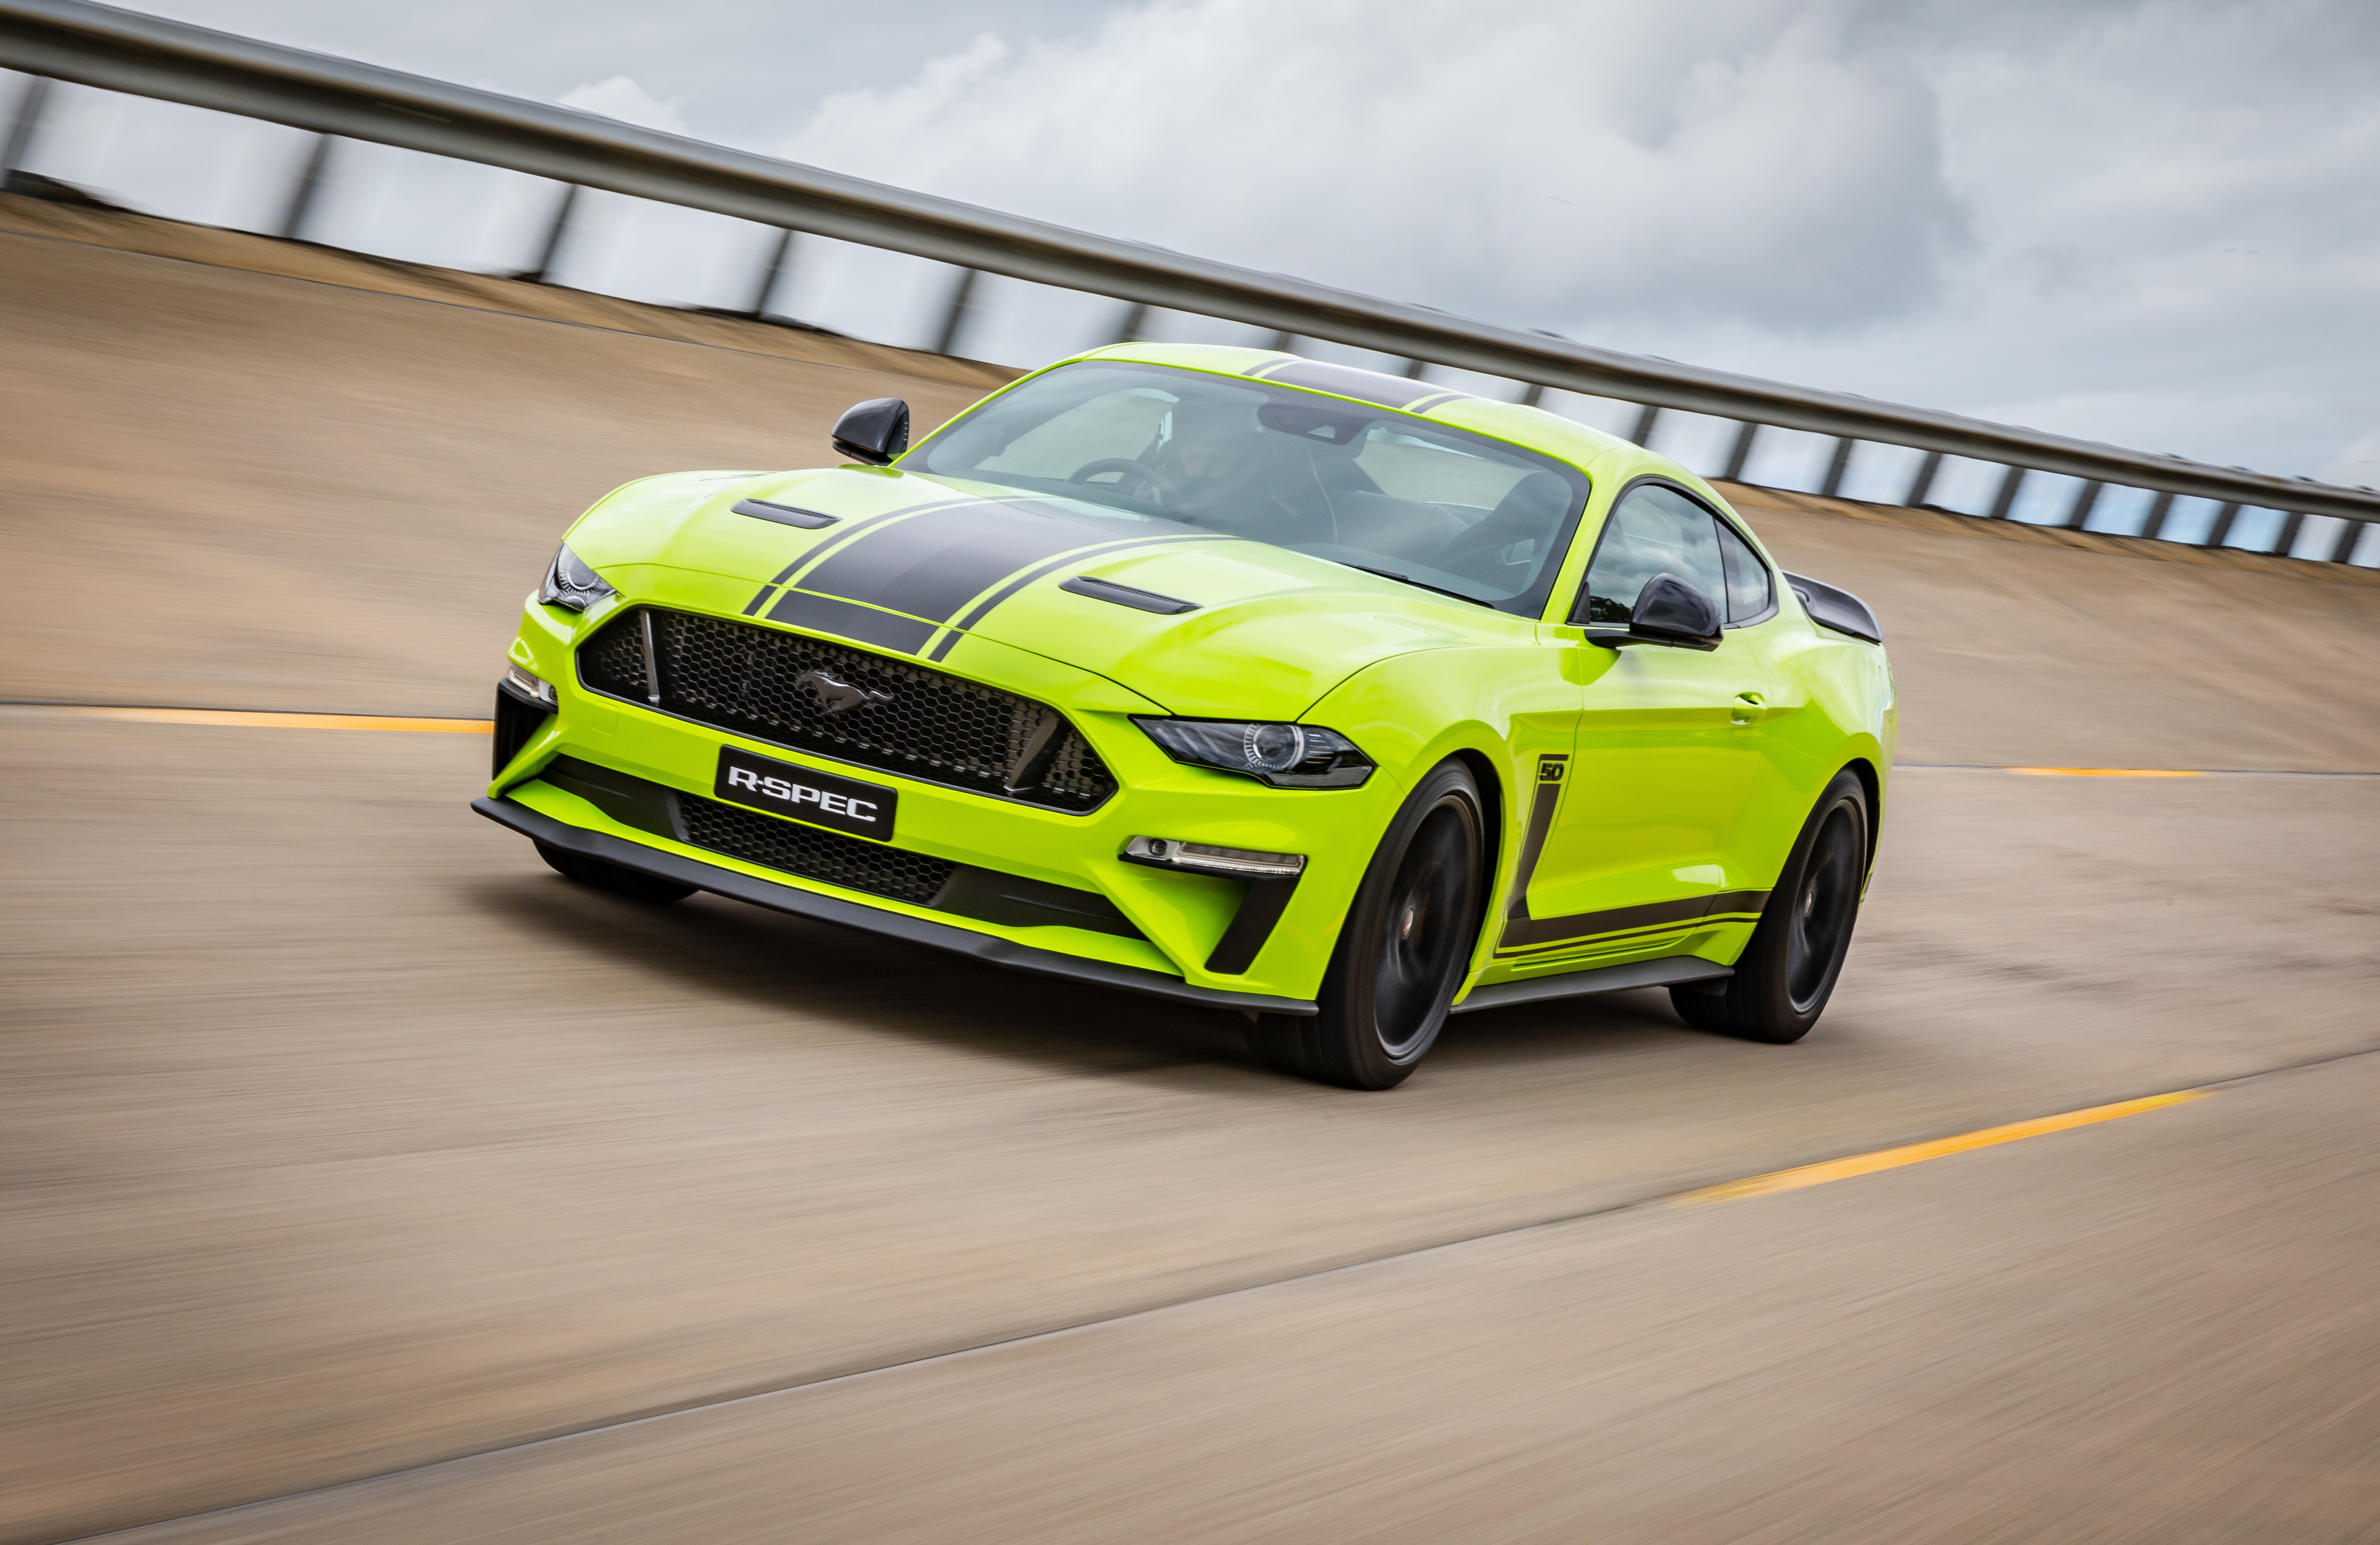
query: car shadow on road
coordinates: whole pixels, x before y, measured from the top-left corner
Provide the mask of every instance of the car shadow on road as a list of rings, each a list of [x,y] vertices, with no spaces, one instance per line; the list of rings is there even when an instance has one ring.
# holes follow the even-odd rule
[[[933,949],[702,895],[674,905],[649,905],[587,889],[555,876],[532,874],[468,887],[469,902],[492,918],[549,942],[565,968],[574,957],[622,965],[680,985],[693,1001],[724,996],[763,1010],[1010,1060],[1078,1077],[1214,1080],[1240,1091],[1301,1086],[1264,1068],[1247,1053],[1238,1015],[993,967]],[[1502,1073],[1637,1056],[1701,1033],[1682,1025],[1658,990],[1519,1006],[1453,1018],[1428,1059],[1423,1074]]]
[[[1024,1062],[1078,1076],[1129,1078],[1197,1068],[1261,1073],[1244,1047],[1241,1020],[1235,1015],[997,968],[938,950],[703,895],[672,906],[642,903],[593,891],[557,877],[535,875],[468,885],[462,893],[472,906],[494,920],[552,943],[565,960],[575,953],[676,982],[694,998],[727,996],[759,1008]]]
[[[1519,1005],[1451,1017],[1430,1055],[1434,1065],[1468,1067],[1567,1060],[1592,1054],[1637,1050],[1703,1034],[1676,1017],[1664,989],[1648,989]]]

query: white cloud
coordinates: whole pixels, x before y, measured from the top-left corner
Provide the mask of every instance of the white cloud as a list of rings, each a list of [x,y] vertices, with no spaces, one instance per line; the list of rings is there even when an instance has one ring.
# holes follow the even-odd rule
[[[793,158],[1098,231],[1645,352],[2288,473],[2329,464],[2380,415],[2380,119],[2362,73],[2380,44],[2380,9],[2350,0],[2282,0],[2245,8],[2206,0],[2012,0],[1991,8],[1923,0],[1511,0],[1491,11],[1328,0],[1158,0],[1078,37],[1013,47],[991,36],[925,65],[906,85],[835,95],[780,147]]]
[[[1720,0],[1652,7],[1562,0],[1513,0],[1492,14],[1442,6],[1388,9],[1359,0],[1177,0],[1114,17],[1092,37],[1012,51],[991,36],[927,65],[908,86],[832,96],[783,149],[795,158],[1097,230],[1524,321],[1564,320],[1580,314],[1715,312],[1804,328],[1890,316],[1925,297],[1961,228],[1959,205],[1943,180],[1931,90],[1905,63],[1847,41],[1835,6]]]
[[[682,136],[689,132],[676,104],[656,100],[631,77],[616,76],[601,81],[579,85],[557,98],[557,104],[604,116],[638,127]]]

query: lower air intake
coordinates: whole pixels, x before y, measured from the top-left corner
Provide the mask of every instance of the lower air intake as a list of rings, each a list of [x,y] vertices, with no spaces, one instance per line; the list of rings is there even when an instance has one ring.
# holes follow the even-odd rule
[[[682,791],[676,795],[688,842],[733,858],[849,889],[922,906],[931,903],[957,866],[950,862],[791,822]]]

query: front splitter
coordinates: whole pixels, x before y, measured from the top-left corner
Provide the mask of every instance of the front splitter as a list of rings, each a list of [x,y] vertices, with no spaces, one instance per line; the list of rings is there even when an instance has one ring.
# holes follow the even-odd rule
[[[1028,947],[999,936],[880,910],[771,881],[569,825],[509,800],[482,796],[471,802],[474,812],[548,845],[722,896],[815,921],[857,929],[967,956],[1004,969],[1094,984],[1196,1006],[1245,1012],[1310,1016],[1318,1012],[1313,1001],[1204,988],[1157,972]]]

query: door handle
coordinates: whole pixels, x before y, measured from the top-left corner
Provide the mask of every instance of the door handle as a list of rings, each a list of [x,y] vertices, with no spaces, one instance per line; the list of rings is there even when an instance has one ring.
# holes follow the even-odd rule
[[[1756,723],[1769,716],[1763,696],[1758,692],[1744,692],[1738,694],[1730,706],[1730,715],[1731,725],[1743,728]]]

